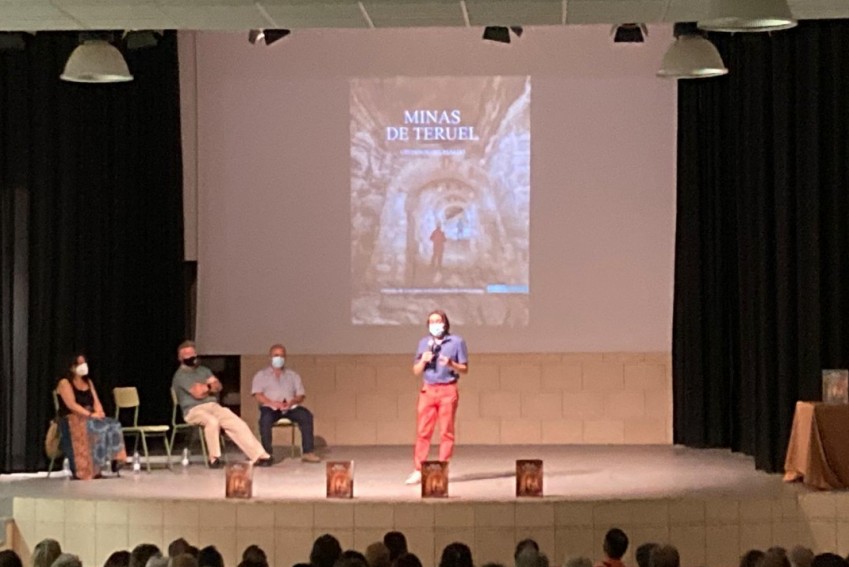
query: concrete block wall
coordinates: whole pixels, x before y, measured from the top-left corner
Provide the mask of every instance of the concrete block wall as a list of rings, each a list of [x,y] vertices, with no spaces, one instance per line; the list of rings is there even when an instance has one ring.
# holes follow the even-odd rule
[[[469,373],[461,378],[457,430],[458,443],[493,445],[528,444],[669,444],[672,440],[672,399],[671,358],[669,353],[564,353],[472,354]],[[315,415],[316,435],[330,445],[401,445],[413,443],[415,422],[415,407],[420,380],[411,373],[412,355],[307,355],[287,352],[287,365],[301,375],[307,391],[306,405]],[[241,411],[247,422],[256,430],[259,411],[250,394],[251,378],[269,361],[265,355],[242,356]],[[276,432],[275,444],[286,444],[285,431]]]

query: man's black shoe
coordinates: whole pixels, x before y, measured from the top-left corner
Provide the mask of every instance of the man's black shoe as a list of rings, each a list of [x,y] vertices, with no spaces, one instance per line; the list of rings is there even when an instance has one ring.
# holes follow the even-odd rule
[[[255,462],[256,466],[261,467],[271,467],[273,464],[273,460],[270,456],[269,458],[259,459]]]
[[[223,466],[219,458],[213,458],[209,463],[209,468],[214,469],[218,469],[222,467]]]

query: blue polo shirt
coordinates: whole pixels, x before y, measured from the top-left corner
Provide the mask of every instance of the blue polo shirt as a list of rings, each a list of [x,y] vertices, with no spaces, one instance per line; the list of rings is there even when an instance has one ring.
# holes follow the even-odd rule
[[[457,363],[464,364],[468,363],[467,347],[465,341],[457,335],[447,334],[441,340],[428,336],[421,339],[414,359],[414,363],[420,360],[424,352],[433,349],[435,353],[435,357],[425,368],[423,372],[423,380],[429,384],[445,384],[454,382],[459,378],[459,374],[447,366],[438,364],[436,359],[440,356],[445,356]]]

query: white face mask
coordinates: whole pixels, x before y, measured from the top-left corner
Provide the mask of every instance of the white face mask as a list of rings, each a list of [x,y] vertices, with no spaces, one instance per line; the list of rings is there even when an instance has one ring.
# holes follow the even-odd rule
[[[443,323],[430,323],[429,326],[429,331],[431,335],[435,337],[439,337],[443,335],[445,327]]]
[[[75,373],[80,376],[86,376],[89,374],[89,370],[88,366],[86,362],[85,362],[76,366]]]
[[[283,368],[285,363],[285,357],[281,356],[273,356],[271,360],[271,363],[274,368],[279,369]]]

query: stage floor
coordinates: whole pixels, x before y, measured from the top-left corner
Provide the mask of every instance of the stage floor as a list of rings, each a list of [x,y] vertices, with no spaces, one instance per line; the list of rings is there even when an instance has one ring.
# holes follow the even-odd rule
[[[803,486],[783,483],[780,475],[756,471],[751,458],[724,450],[699,450],[668,446],[462,446],[456,448],[449,472],[450,500],[481,501],[506,501],[515,499],[515,459],[544,459],[544,491],[547,498],[566,500],[620,500],[693,497],[774,498],[791,497],[808,491]],[[69,481],[55,473],[48,479],[44,473],[0,476],[0,499],[15,497],[94,499],[224,499],[224,470],[209,470],[199,463],[183,468],[176,457],[172,470],[159,468],[136,475],[126,467],[119,478],[93,482]],[[323,450],[324,460],[354,460],[354,494],[356,499],[381,502],[416,501],[420,499],[420,487],[404,485],[404,480],[412,470],[411,447],[349,446]],[[254,478],[254,500],[323,500],[325,496],[325,464],[304,464],[298,458],[287,458],[271,467],[255,469]],[[238,454],[229,454],[230,459],[238,458]]]

